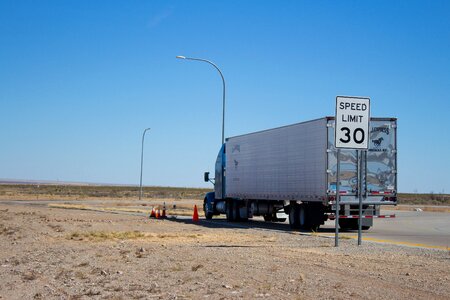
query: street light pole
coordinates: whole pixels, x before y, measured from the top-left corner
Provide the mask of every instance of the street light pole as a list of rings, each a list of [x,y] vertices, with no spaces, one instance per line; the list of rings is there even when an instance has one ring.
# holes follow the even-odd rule
[[[140,185],[139,200],[141,200],[142,196],[142,182],[143,164],[143,159],[144,141],[146,131],[150,130],[150,128],[146,128],[143,133],[142,137],[142,141],[141,158],[141,162],[140,179]]]
[[[223,85],[223,92],[222,119],[222,139],[221,141],[223,146],[224,142],[224,138],[225,120],[225,80],[223,75],[221,71],[216,64],[208,60],[199,58],[194,58],[182,56],[176,56],[176,58],[181,59],[192,60],[196,61],[200,61],[205,62],[213,66],[219,73],[221,77]]]

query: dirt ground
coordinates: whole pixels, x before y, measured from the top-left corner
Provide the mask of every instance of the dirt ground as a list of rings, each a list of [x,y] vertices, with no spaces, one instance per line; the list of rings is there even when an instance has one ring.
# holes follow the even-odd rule
[[[0,201],[0,299],[236,299],[319,299],[450,299],[450,254],[446,251],[412,248],[366,242],[358,248],[353,240],[341,239],[339,248],[334,248],[334,240],[315,236],[302,235],[297,232],[254,229],[239,229],[216,225],[204,220],[197,223],[182,218],[162,220],[149,219],[142,215],[123,214],[110,211],[95,211],[73,208],[28,204],[18,205]]]

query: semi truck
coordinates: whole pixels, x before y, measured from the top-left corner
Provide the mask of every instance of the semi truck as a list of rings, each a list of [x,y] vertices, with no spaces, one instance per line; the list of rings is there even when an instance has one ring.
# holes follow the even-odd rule
[[[218,153],[215,165],[215,177],[210,179],[209,172],[204,172],[204,181],[214,183],[214,191],[205,194],[203,209],[207,220],[224,213],[229,222],[245,221],[256,216],[262,216],[266,222],[284,222],[288,218],[291,229],[317,230],[327,220],[333,218],[337,201],[337,181],[339,177],[339,228],[344,229],[358,229],[359,200],[361,197],[363,214],[362,229],[367,231],[373,224],[373,218],[380,215],[380,205],[397,205],[397,118],[371,118],[369,124],[369,145],[367,150],[339,149],[334,148],[335,129],[335,117],[324,117],[319,119],[227,138]]]

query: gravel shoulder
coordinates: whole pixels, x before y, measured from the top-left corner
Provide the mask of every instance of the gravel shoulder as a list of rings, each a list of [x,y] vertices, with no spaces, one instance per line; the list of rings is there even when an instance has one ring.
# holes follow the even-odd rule
[[[140,216],[81,210],[54,208],[42,206],[10,205],[0,202],[0,299],[232,299],[236,298],[299,299],[411,299],[450,299],[450,255],[448,251],[404,247],[366,242],[360,247],[355,246],[354,240],[341,239],[339,248],[334,248],[334,240],[313,236],[301,235],[295,232],[277,232],[252,229],[223,228],[211,226],[204,220],[195,225],[189,221],[153,220]]]

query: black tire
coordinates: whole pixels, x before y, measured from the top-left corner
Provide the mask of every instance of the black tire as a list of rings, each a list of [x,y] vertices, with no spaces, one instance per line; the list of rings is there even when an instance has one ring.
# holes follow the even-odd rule
[[[207,210],[206,199],[203,205],[203,208],[205,217],[207,220],[211,220],[213,216],[213,213],[212,212],[208,212]]]
[[[298,220],[300,229],[308,230],[310,226],[309,221],[309,217],[307,207],[305,204],[301,204],[300,206],[299,204]]]
[[[227,206],[226,213],[227,221],[232,222],[246,220],[240,217],[239,204],[236,200],[232,199],[228,199],[227,202]]]
[[[231,200],[233,203],[233,211],[232,209],[233,215],[233,221],[239,221],[241,220],[239,208],[239,203],[235,200]]]
[[[371,227],[372,226],[362,226],[362,230],[369,230]]]
[[[226,218],[228,222],[230,222],[234,221],[233,218],[233,213],[234,201],[230,199],[226,200]]]
[[[320,227],[320,225],[324,224],[325,220],[325,213],[324,206],[320,203],[310,203],[306,205],[306,210],[308,217],[308,227],[307,229],[314,231],[318,231]]]
[[[237,212],[238,220],[242,222],[247,222],[248,220],[248,207],[247,202],[243,201],[238,201],[236,207]],[[244,210],[244,212],[243,212],[240,210]]]
[[[299,221],[300,229],[310,231],[308,230],[314,231],[318,231],[319,228],[322,222],[323,216],[321,211],[317,207],[310,204],[302,203],[304,204],[299,205]]]
[[[299,205],[296,203],[292,203],[290,204],[289,215],[289,220],[290,228],[293,229],[298,229],[300,228],[299,219]]]

